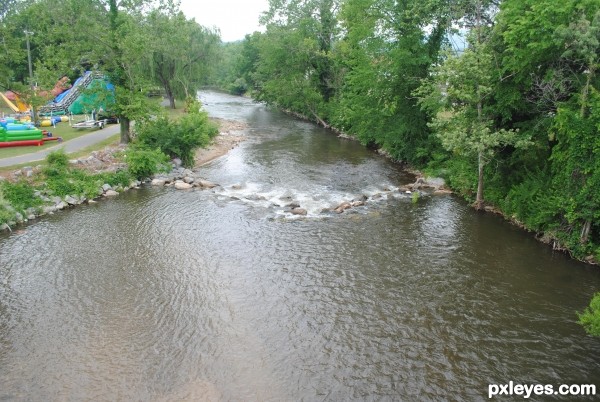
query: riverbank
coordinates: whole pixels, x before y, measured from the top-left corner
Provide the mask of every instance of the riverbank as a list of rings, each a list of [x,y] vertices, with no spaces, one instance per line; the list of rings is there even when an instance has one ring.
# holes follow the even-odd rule
[[[144,182],[149,182],[151,178],[143,181],[135,180],[127,170],[128,166],[126,162],[127,145],[113,144],[83,157],[69,160],[66,154],[52,155],[43,163],[14,170],[5,170],[0,173],[0,182],[7,182],[0,194],[0,231],[10,230],[18,225],[67,208],[86,203],[94,203],[98,198],[118,196],[123,191],[138,188]],[[221,119],[212,119],[219,126],[219,133],[213,140],[209,147],[197,151],[193,176],[190,170],[182,168],[179,161],[175,160],[170,164],[170,181],[182,180],[192,175],[199,184],[207,183],[201,178],[198,168],[224,155],[246,138],[239,133],[247,126],[240,122]]]
[[[213,143],[206,148],[203,148],[196,151],[195,158],[195,166],[198,167],[202,166],[226,154],[231,150],[238,146],[240,142],[244,141],[247,138],[239,132],[247,128],[247,124],[237,121],[214,118],[210,119],[219,125],[219,135],[213,139]]]

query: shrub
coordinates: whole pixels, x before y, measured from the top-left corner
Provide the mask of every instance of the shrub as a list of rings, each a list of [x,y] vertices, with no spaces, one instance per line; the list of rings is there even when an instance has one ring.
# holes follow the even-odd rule
[[[4,200],[16,210],[22,212],[29,208],[38,206],[42,204],[42,200],[35,196],[35,189],[26,180],[22,180],[16,183],[6,182],[2,182],[2,192]]]
[[[4,205],[0,204],[0,225],[7,223],[14,219],[14,213],[6,208],[6,205]]]
[[[61,169],[65,169],[69,166],[69,161],[68,157],[62,149],[60,150],[54,151],[48,154],[46,158],[48,165],[52,167]]]
[[[585,309],[583,313],[578,313],[579,320],[579,324],[583,326],[587,333],[594,336],[600,336],[600,293],[596,293],[592,299],[589,306]]]
[[[129,170],[119,170],[115,172],[105,173],[98,178],[102,181],[114,187],[119,185],[125,187],[129,185],[132,181],[133,177]]]
[[[202,105],[198,99],[194,97],[190,96],[187,96],[185,100],[185,112],[190,113],[195,113],[199,112],[202,107]]]
[[[138,146],[139,147],[132,146],[128,151],[125,158],[128,165],[128,170],[130,175],[138,179],[143,179],[149,177],[158,172],[163,171],[168,171],[169,169],[168,163],[169,159],[160,149],[150,149]]]
[[[179,157],[187,168],[194,165],[194,153],[197,148],[207,146],[212,138],[218,133],[218,129],[208,120],[208,115],[204,112],[199,111],[188,113],[176,121],[172,121],[167,118],[163,117],[150,121],[146,122],[139,127],[138,134],[138,138],[139,143],[149,149],[154,149],[158,148],[171,158]]]

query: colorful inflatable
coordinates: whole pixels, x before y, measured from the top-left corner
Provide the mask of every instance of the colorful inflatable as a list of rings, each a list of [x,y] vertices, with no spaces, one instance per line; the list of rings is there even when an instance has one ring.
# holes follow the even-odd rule
[[[39,146],[44,144],[44,136],[42,131],[29,124],[16,123],[13,119],[5,119],[4,122],[0,121],[0,148],[5,147],[34,145]],[[12,122],[5,121],[7,120],[12,120]]]

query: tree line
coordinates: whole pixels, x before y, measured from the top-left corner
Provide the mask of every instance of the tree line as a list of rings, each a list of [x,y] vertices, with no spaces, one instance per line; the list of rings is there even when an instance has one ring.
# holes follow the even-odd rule
[[[600,101],[598,69],[600,61],[600,2],[593,0],[349,0],[269,0],[269,10],[262,15],[265,32],[248,35],[242,43],[228,44],[224,80],[233,92],[248,92],[256,99],[296,113],[353,136],[367,146],[385,149],[393,158],[442,177],[477,208],[494,207],[553,244],[556,249],[566,250],[578,259],[600,262]]]
[[[175,99],[195,98],[199,87],[209,83],[220,56],[221,39],[218,30],[201,26],[195,20],[186,18],[175,1],[167,0],[5,0],[0,8],[0,91],[13,90],[34,107],[45,103],[49,100],[40,96],[40,89],[51,89],[61,77],[66,76],[73,82],[87,70],[101,71],[115,87],[114,102],[111,111],[121,119],[121,142],[126,143],[130,141],[130,122],[147,116],[155,105],[148,98],[148,93],[157,90],[165,94],[171,107],[175,108]],[[33,77],[29,76],[28,55],[32,61]],[[27,39],[30,43],[29,55],[25,44]]]

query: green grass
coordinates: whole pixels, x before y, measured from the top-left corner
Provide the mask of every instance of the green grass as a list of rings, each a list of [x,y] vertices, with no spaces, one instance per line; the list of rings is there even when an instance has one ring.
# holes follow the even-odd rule
[[[106,146],[119,144],[120,138],[120,134],[116,134],[100,142],[85,148],[79,151],[69,154],[69,159],[77,159],[90,154],[91,152],[104,149]],[[9,173],[27,166],[31,166],[40,165],[44,166],[47,164],[45,159],[38,161],[34,162],[30,162],[4,167],[0,167],[0,176],[4,173]],[[43,147],[32,147],[37,150],[45,148]]]

